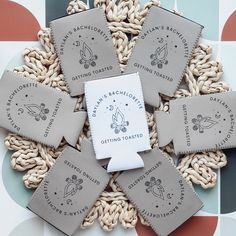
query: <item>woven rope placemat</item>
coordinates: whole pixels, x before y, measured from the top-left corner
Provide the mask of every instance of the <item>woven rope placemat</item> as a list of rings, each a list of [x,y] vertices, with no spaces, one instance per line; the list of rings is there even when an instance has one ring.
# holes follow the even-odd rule
[[[158,1],[151,1],[141,8],[138,0],[125,0],[121,1],[113,0],[94,0],[94,7],[102,7],[106,15],[121,68],[122,71],[126,65],[133,48],[136,40],[149,9],[153,5],[160,5]],[[222,67],[220,63],[212,59],[212,47],[204,44],[200,44],[195,49],[183,79],[183,83],[172,98],[164,96],[161,97],[161,104],[159,109],[168,112],[170,99],[177,99],[182,97],[197,96],[203,94],[225,92],[230,90],[229,86],[221,80],[223,72]],[[55,149],[29,140],[13,133],[9,133],[5,139],[5,144],[8,149],[13,151],[11,159],[11,165],[14,170],[26,172],[22,179],[27,188],[37,188],[44,177],[66,145],[64,141],[60,144],[59,148]],[[115,173],[111,179],[107,188],[101,195],[80,227],[85,228],[91,226],[94,222],[97,219],[104,230],[111,231],[119,222],[126,228],[131,228],[135,226],[139,216],[142,223],[147,224],[143,219],[121,190],[116,184],[116,179],[119,173]],[[36,48],[28,48],[24,50],[23,54],[25,65],[15,68],[15,72],[57,89],[68,92],[52,40],[50,28],[40,30],[38,34],[38,38],[44,50]],[[200,185],[205,189],[214,187],[216,183],[217,177],[215,170],[227,165],[227,160],[225,154],[220,150],[213,152],[205,152],[183,155],[177,165],[177,168],[188,182]],[[158,140],[155,121],[152,113],[146,112],[150,136],[151,147],[158,146]],[[67,11],[70,14],[86,10],[87,6],[81,1],[75,0],[70,2]],[[78,150],[80,150],[80,143],[82,139],[86,137],[91,139],[91,135],[88,121],[87,121],[77,143]],[[172,162],[173,161],[170,156],[175,154],[171,144],[162,148]],[[83,109],[83,96],[78,97],[77,110]]]

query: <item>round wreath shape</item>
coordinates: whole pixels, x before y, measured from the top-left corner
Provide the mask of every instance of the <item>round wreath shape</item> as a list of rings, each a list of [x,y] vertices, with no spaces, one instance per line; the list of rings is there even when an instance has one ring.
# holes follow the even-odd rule
[[[124,70],[137,38],[149,9],[153,5],[161,5],[158,1],[153,0],[149,2],[141,9],[138,0],[123,0],[118,1],[112,0],[94,0],[94,7],[102,7],[105,13],[112,36],[121,69]],[[217,93],[229,91],[231,89],[221,79],[223,72],[222,67],[220,63],[212,59],[212,47],[204,44],[200,44],[195,48],[183,79],[183,85],[178,89],[173,97],[161,96],[161,103],[158,109],[168,113],[170,100],[185,97],[196,96],[204,94]],[[8,149],[13,151],[11,159],[11,164],[13,169],[26,172],[23,178],[24,185],[28,188],[37,188],[66,145],[65,141],[61,142],[60,146],[56,149],[29,140],[13,133],[9,133],[5,139],[5,144]],[[117,185],[115,180],[120,173],[114,173],[106,189],[100,196],[80,227],[85,228],[91,226],[97,218],[103,230],[111,231],[119,222],[126,228],[130,228],[135,227],[139,217],[142,224],[147,224]],[[68,92],[61,69],[52,40],[50,29],[46,28],[39,31],[38,38],[41,44],[44,49],[32,48],[28,48],[24,50],[23,55],[25,64],[14,69],[15,72],[62,91]],[[212,152],[204,152],[188,154],[180,156],[176,167],[188,182],[200,185],[205,189],[214,187],[217,179],[217,174],[213,171],[227,165],[227,160],[225,154],[220,150]],[[150,141],[152,148],[158,146],[158,138],[153,113],[146,112],[148,125],[150,134]],[[68,14],[72,14],[86,10],[87,6],[82,1],[74,0],[69,3],[67,10]],[[90,127],[87,120],[77,143],[77,149],[80,150],[80,144],[82,139],[86,138],[91,139]],[[173,146],[170,144],[161,149],[171,161],[173,161],[170,156],[174,155]],[[83,110],[83,97],[79,95],[76,110]]]

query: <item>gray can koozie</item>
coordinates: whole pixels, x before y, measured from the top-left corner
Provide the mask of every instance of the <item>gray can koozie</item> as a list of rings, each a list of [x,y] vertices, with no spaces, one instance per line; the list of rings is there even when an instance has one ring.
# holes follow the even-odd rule
[[[200,25],[190,20],[175,14],[165,9],[158,7],[152,6],[144,22],[144,24],[130,58],[125,72],[128,73],[138,72],[142,81],[142,85],[144,93],[144,98],[145,102],[153,106],[159,107],[159,93],[169,96],[173,96],[181,81],[188,63],[191,57],[193,50],[196,46],[202,30],[203,26]]]
[[[101,8],[96,8],[90,10],[64,17],[51,22],[50,26],[52,30],[53,37],[57,52],[65,78],[69,88],[71,96],[80,95],[84,93],[84,82],[92,80],[99,79],[115,75],[119,75],[121,72],[119,65],[118,60],[106,20],[105,14]]]
[[[161,111],[156,112],[155,117],[156,117],[159,146],[164,146],[173,140],[174,148],[176,153],[186,153],[222,149],[236,147],[236,133],[235,129],[236,109],[236,92],[226,92],[217,94],[197,96],[188,98],[183,98],[170,101],[169,110],[169,114]]]
[[[203,205],[201,201],[193,190],[177,170],[161,152],[158,148],[151,150],[141,154],[144,162],[144,168],[127,171],[123,172],[117,179],[117,182],[129,199],[135,206],[138,211],[147,221],[156,233],[161,236],[165,236],[169,234],[182,224],[201,209]]]
[[[91,143],[87,141],[83,141],[80,152],[75,149],[67,146],[57,160],[33,195],[27,206],[28,208],[46,221],[67,235],[72,235],[79,227],[97,199],[108,183],[109,177],[105,169],[102,168],[97,162],[94,156],[93,148]]]
[[[63,137],[65,138],[68,143],[74,146],[78,139],[80,132],[83,128],[87,113],[83,111],[75,112],[74,111],[76,105],[77,99],[73,99],[65,93],[27,78],[20,76],[13,72],[5,71],[0,81],[0,126],[10,131],[50,146],[58,147]]]

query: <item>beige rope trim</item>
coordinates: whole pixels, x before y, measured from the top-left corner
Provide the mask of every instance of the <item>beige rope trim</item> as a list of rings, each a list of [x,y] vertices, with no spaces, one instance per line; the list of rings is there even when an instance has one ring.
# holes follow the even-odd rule
[[[125,0],[121,1],[109,0],[95,0],[93,5],[102,7],[107,17],[113,40],[122,70],[126,65],[149,8],[153,5],[159,5],[159,1],[149,1],[142,10],[137,0]],[[201,43],[195,50],[184,77],[183,83],[175,94],[173,98],[162,96],[161,101],[160,109],[168,113],[170,100],[182,97],[196,96],[202,94],[224,92],[229,90],[228,85],[220,80],[222,76],[223,72],[221,64],[211,59],[212,55],[212,47]],[[10,133],[5,139],[6,147],[14,152],[11,158],[12,169],[27,172],[23,177],[23,182],[27,188],[36,188],[40,183],[48,171],[64,148],[65,142],[61,143],[58,149],[56,149],[34,142],[15,134]],[[147,224],[117,185],[115,180],[120,173],[116,173],[112,177],[106,190],[101,195],[80,227],[86,228],[92,225],[96,219],[104,230],[111,231],[119,222],[125,228],[132,228],[136,225],[138,216],[143,224]],[[15,72],[36,80],[44,84],[60,90],[68,92],[51,37],[50,29],[43,29],[38,33],[38,38],[44,50],[33,48],[27,48],[23,53],[25,64],[19,67],[15,68]],[[190,184],[193,183],[200,185],[204,188],[210,188],[215,186],[218,175],[213,171],[227,165],[227,160],[225,154],[221,150],[214,152],[206,152],[184,155],[178,164],[177,168]],[[153,114],[147,112],[147,120],[150,133],[150,142],[152,147],[158,146],[158,139],[156,129],[156,125]],[[70,2],[67,10],[68,14],[84,11],[88,7],[81,1],[75,0]],[[79,138],[77,147],[80,151],[80,142],[85,137],[91,139],[91,135],[88,121],[87,121]],[[164,153],[172,160],[169,156],[174,154],[172,143],[163,148]],[[83,106],[83,96],[78,97],[77,110],[80,110]],[[127,37],[131,35],[131,40]]]

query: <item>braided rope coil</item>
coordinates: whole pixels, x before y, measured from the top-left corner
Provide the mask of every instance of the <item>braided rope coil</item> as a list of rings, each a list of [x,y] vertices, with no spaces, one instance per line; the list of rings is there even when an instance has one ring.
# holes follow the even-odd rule
[[[109,0],[94,0],[94,7],[102,7],[106,15],[121,68],[124,69],[134,46],[136,40],[149,9],[153,5],[160,5],[159,1],[150,1],[142,9],[138,0],[125,0],[121,1]],[[221,79],[223,73],[222,66],[219,62],[212,60],[212,47],[204,44],[200,44],[194,51],[192,57],[184,76],[183,83],[172,98],[164,96],[161,97],[161,104],[159,109],[168,113],[169,107],[169,100],[178,98],[229,91],[231,89]],[[66,145],[64,141],[61,142],[60,146],[56,149],[29,140],[13,133],[9,133],[5,139],[5,144],[8,149],[13,151],[11,159],[11,165],[14,170],[26,172],[22,179],[27,188],[37,188]],[[104,230],[111,231],[119,223],[125,228],[133,228],[136,224],[139,216],[142,224],[147,224],[121,190],[116,184],[116,179],[119,173],[115,173],[111,179],[106,190],[101,195],[94,205],[90,212],[84,220],[80,228],[86,228],[90,226],[97,220]],[[25,64],[19,67],[15,68],[15,72],[57,89],[68,92],[52,40],[50,28],[40,30],[38,34],[38,38],[44,50],[33,48],[24,49],[23,56]],[[215,171],[228,163],[224,152],[220,150],[213,152],[203,152],[184,155],[177,164],[177,168],[183,176],[190,184],[194,183],[199,185],[205,189],[214,187],[217,180],[217,175]],[[147,112],[147,119],[150,135],[150,142],[152,147],[158,146],[158,140],[155,121],[153,114]],[[80,1],[74,0],[69,3],[67,10],[68,14],[72,14],[83,11],[87,9],[87,5]],[[80,151],[80,143],[83,138],[91,139],[91,135],[88,121],[86,121],[83,131],[78,141],[77,147]],[[163,150],[171,160],[170,156],[174,154],[173,146],[170,144],[163,148]],[[83,108],[83,96],[79,96],[76,109],[79,110]]]

